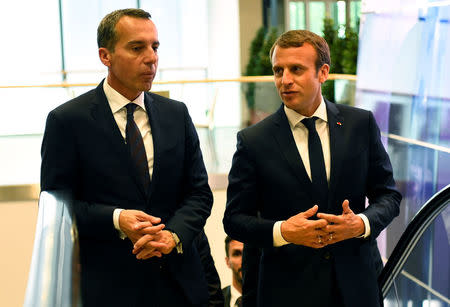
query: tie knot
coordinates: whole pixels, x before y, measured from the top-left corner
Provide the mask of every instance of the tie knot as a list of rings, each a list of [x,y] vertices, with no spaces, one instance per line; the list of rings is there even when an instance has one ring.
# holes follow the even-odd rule
[[[315,121],[319,118],[315,116],[310,118],[305,118],[301,121],[305,126],[308,130],[309,131],[314,131],[316,130],[315,125]]]
[[[133,115],[135,110],[137,106],[137,105],[133,103],[129,103],[125,106],[127,110],[127,118],[133,118]]]

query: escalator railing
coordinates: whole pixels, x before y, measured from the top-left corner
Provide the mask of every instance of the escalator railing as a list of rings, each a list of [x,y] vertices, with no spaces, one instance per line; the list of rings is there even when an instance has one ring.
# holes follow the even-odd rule
[[[70,200],[70,194],[63,191],[43,191],[40,195],[39,202],[38,219],[36,229],[32,258],[25,299],[24,306],[29,307],[77,306],[80,304],[79,295],[79,280],[78,237],[77,230],[72,211]]]
[[[433,288],[431,284],[433,279],[433,270],[442,269],[442,272],[434,272],[434,274],[444,274],[442,281],[450,279],[449,275],[450,271],[448,264],[449,255],[446,252],[449,246],[433,246],[433,242],[426,242],[435,239],[433,224],[438,217],[444,212],[448,212],[442,216],[441,231],[447,234],[447,238],[450,246],[450,215],[448,214],[450,199],[450,185],[448,185],[433,196],[419,211],[408,225],[394,249],[379,277],[379,284],[384,298],[386,299],[395,284],[395,280],[401,275],[416,287],[420,288],[427,293],[425,298],[417,298],[413,300],[398,297],[400,292],[395,288],[394,300],[398,306],[450,306],[450,300],[448,297],[448,284],[443,286],[446,287],[447,295],[443,294]],[[404,269],[406,262],[420,242],[421,253],[415,252],[415,258],[421,258],[421,260],[414,262],[415,266],[429,266],[424,269],[418,268],[417,271],[426,278],[418,278]],[[432,263],[428,264],[422,262],[433,262],[434,257],[433,252],[441,250],[444,254],[441,258],[445,264],[444,267],[437,267]],[[432,299],[432,295],[439,303],[431,303]],[[407,301],[407,304],[399,304],[400,301]],[[410,288],[407,293],[414,292]],[[428,236],[424,240],[424,233]],[[427,279],[426,283],[420,279]]]

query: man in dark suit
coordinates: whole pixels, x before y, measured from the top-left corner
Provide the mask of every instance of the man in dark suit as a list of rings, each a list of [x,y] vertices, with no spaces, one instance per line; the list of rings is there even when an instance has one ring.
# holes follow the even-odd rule
[[[381,142],[379,130],[371,112],[328,102],[321,97],[321,86],[327,79],[330,66],[329,48],[324,39],[309,31],[297,30],[286,32],[278,38],[270,52],[276,86],[283,103],[278,111],[261,122],[238,133],[237,149],[229,176],[227,203],[224,219],[225,231],[232,237],[256,248],[262,248],[262,254],[258,265],[257,306],[356,306],[380,306],[382,302],[377,283],[377,273],[382,264],[375,240],[381,231],[398,215],[401,196],[396,189],[389,158]],[[366,209],[366,196],[369,204]]]
[[[208,299],[206,282],[198,252],[193,242],[203,228],[212,206],[212,198],[196,132],[185,104],[149,93],[157,69],[159,44],[157,31],[147,12],[139,9],[127,9],[111,12],[100,22],[97,35],[100,61],[108,68],[108,76],[94,89],[60,106],[49,113],[42,146],[41,190],[65,189],[72,192],[80,240],[81,286],[83,306],[205,306]]]
[[[225,307],[242,307],[242,267],[243,243],[232,239],[228,235],[225,239],[225,247],[226,255],[225,259],[227,266],[231,269],[232,273],[232,281],[231,285],[223,288],[224,304]]]

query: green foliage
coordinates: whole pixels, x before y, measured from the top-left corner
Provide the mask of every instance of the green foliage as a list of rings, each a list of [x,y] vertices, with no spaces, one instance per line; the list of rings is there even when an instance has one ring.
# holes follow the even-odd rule
[[[256,36],[255,37],[251,43],[250,50],[250,56],[249,61],[246,67],[246,70],[245,75],[248,76],[254,76],[258,75],[257,70],[258,69],[260,60],[258,56],[259,51],[261,50],[264,43],[264,39],[267,31],[264,27],[261,27],[257,32]]]
[[[344,40],[345,44],[342,54],[342,62],[341,60],[342,72],[345,74],[356,74],[357,68],[358,45],[359,41],[358,34],[356,31],[351,28],[347,28],[345,34]]]
[[[250,58],[246,68],[245,76],[272,75],[272,67],[269,54],[271,48],[278,36],[277,28],[273,28],[268,31],[262,26],[258,31],[250,46]],[[248,83],[245,94],[246,96],[248,106],[250,109],[254,108],[255,103],[254,99],[255,85],[254,83]]]
[[[345,29],[345,38],[338,37],[338,28],[334,25],[334,21],[329,18],[325,18],[324,23],[324,29],[323,31],[325,40],[327,41],[330,48],[331,64],[330,73],[356,74],[358,47],[358,33],[350,27]],[[322,87],[322,93],[328,100],[335,101],[334,90],[334,80],[329,80],[324,83]]]
[[[260,60],[260,64],[258,68],[258,74],[261,75],[271,75],[273,74],[271,61],[269,53],[271,48],[276,40],[278,36],[278,32],[276,28],[272,28],[266,35],[264,41],[264,43],[260,51],[258,56]]]

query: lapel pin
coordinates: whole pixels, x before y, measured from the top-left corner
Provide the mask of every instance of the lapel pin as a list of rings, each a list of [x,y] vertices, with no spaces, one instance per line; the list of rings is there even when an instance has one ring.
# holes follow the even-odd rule
[[[342,126],[342,123],[338,121],[337,124],[337,125]]]

